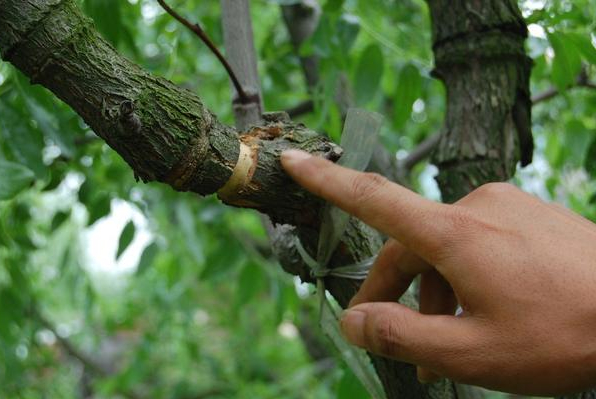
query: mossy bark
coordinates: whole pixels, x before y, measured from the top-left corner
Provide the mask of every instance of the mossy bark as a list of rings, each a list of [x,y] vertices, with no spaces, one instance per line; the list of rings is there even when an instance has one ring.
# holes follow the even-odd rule
[[[193,191],[203,195],[215,193],[227,182],[237,161],[241,141],[257,148],[257,165],[249,185],[235,195],[229,204],[255,208],[270,215],[274,221],[299,224],[315,220],[318,201],[291,182],[279,165],[279,154],[284,149],[293,147],[335,158],[342,152],[328,140],[303,126],[284,121],[275,121],[264,126],[240,133],[220,123],[193,93],[148,73],[118,54],[96,31],[73,0],[0,0],[0,53],[3,59],[12,63],[35,83],[41,84],[73,108],[97,134],[122,156],[140,180],[164,182],[181,191]]]
[[[0,53],[3,59],[12,63],[35,83],[41,84],[74,109],[96,133],[124,158],[139,179],[145,182],[156,181],[165,183],[180,191],[192,191],[203,195],[214,194],[224,186],[232,174],[239,156],[241,143],[252,148],[254,159],[250,182],[232,195],[226,195],[223,201],[231,205],[256,209],[270,216],[273,222],[295,225],[305,247],[314,251],[318,234],[321,201],[304,191],[289,179],[280,167],[279,154],[286,148],[298,148],[335,160],[342,154],[339,147],[304,126],[279,117],[266,117],[263,125],[240,132],[219,122],[196,95],[162,78],[151,75],[118,54],[94,29],[90,20],[81,13],[74,0],[0,0]],[[449,385],[444,383],[426,386],[418,384],[413,366],[374,356],[373,360],[390,398],[452,397]],[[380,249],[381,241],[378,234],[356,219],[352,219],[342,240],[330,263],[330,267],[351,263],[370,257]],[[361,282],[329,277],[326,282],[330,291],[344,307],[357,290]],[[309,272],[300,261],[293,273],[310,280]],[[287,255],[298,258],[288,250]]]

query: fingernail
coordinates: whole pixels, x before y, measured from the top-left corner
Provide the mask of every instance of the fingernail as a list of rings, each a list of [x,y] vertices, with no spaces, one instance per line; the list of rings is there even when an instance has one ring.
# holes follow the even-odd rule
[[[290,150],[286,150],[282,152],[281,156],[282,162],[283,160],[284,165],[293,165],[312,157],[309,153],[299,150],[292,149]]]
[[[343,334],[346,340],[352,344],[363,348],[365,344],[364,333],[364,329],[366,317],[366,313],[361,311],[348,309],[343,312],[340,323]]]

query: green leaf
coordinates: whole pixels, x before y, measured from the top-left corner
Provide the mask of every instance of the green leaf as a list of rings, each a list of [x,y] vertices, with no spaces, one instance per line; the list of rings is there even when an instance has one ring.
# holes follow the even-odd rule
[[[358,104],[363,105],[371,101],[377,92],[382,78],[384,66],[383,54],[379,46],[375,44],[371,44],[362,53],[356,68],[355,83],[355,93]]]
[[[19,73],[16,80],[17,84],[17,88],[24,101],[24,105],[29,114],[35,121],[37,127],[43,134],[47,138],[53,141],[60,149],[63,155],[69,158],[73,157],[76,150],[74,143],[73,129],[65,129],[60,120],[68,115],[63,113],[64,109],[57,108],[56,100],[42,87],[32,86],[27,78],[23,75]]]
[[[344,3],[345,0],[327,0],[327,1],[323,7],[324,11],[327,13],[331,13],[339,11],[342,7]]]
[[[2,118],[0,118],[0,136],[4,136],[5,141],[10,144],[8,149],[13,154],[13,158],[33,171],[38,178],[44,178],[47,174],[47,167],[42,160],[42,151],[44,147],[43,136],[39,130],[33,128],[28,124],[24,122],[31,118],[21,98],[13,104],[9,103],[4,103],[0,106],[2,110]]]
[[[70,216],[70,212],[66,212],[60,211],[55,214],[52,220],[51,225],[51,230],[54,231],[58,229],[68,218]]]
[[[525,18],[526,20],[526,24],[531,24],[539,22],[545,19],[548,15],[546,10],[544,9],[540,9],[532,12],[529,16]]]
[[[260,266],[251,262],[247,262],[243,268],[238,278],[238,288],[236,296],[236,302],[237,306],[242,306],[249,302],[260,292],[265,288],[265,284],[264,274]]]
[[[12,198],[20,192],[32,184],[35,178],[34,172],[22,165],[4,160],[0,160],[0,200],[7,200]]]
[[[101,34],[116,47],[118,46],[120,39],[120,34],[123,30],[127,29],[122,22],[121,3],[128,3],[117,0],[86,0],[84,9],[89,16],[94,20],[95,25]]]
[[[584,166],[585,169],[590,175],[593,179],[596,179],[596,136],[589,145],[585,159]]]
[[[417,67],[411,64],[406,64],[400,71],[396,88],[396,93],[394,97],[395,106],[394,123],[397,128],[401,128],[410,117],[412,110],[412,106],[415,100],[420,97],[422,89],[422,78]]]
[[[558,32],[553,33],[549,33],[548,38],[555,53],[552,66],[552,78],[554,83],[560,90],[564,90],[575,82],[576,77],[581,69],[581,60],[579,51],[567,36]]]
[[[207,281],[211,280],[216,281],[221,279],[229,273],[245,262],[245,254],[240,251],[238,247],[227,242],[218,242],[212,249],[207,259],[204,269],[201,271],[200,276],[201,280]]]
[[[572,42],[586,61],[596,66],[596,49],[592,43],[589,35],[585,35],[578,33],[572,32],[574,33],[566,33],[565,36],[567,38]]]
[[[300,53],[301,56],[315,55],[324,58],[328,57],[331,53],[332,49],[331,39],[334,35],[334,32],[331,19],[326,15],[324,13],[320,20],[317,28],[309,40],[308,40],[301,46]]]
[[[159,247],[157,243],[153,242],[145,248],[142,254],[137,267],[136,274],[139,275],[143,274],[147,270],[153,265],[154,260],[156,256],[159,252]]]
[[[564,140],[564,146],[563,151],[567,154],[565,162],[565,167],[574,167],[579,168],[584,162],[586,151],[589,147],[593,134],[591,130],[587,128],[581,119],[569,119],[563,126],[564,134],[561,135]]]
[[[116,258],[118,259],[122,254],[128,247],[134,238],[136,229],[133,221],[131,219],[126,225],[122,231],[121,235],[120,235],[118,248]]]
[[[175,210],[177,219],[184,237],[187,249],[189,250],[196,263],[200,265],[205,262],[205,257],[202,239],[197,233],[197,226],[195,222],[195,215],[186,202],[180,201],[177,205]]]
[[[342,377],[338,384],[337,389],[337,393],[336,395],[337,399],[367,399],[371,397],[366,390],[357,378],[349,368],[346,368]]]
[[[338,51],[340,51],[339,57],[342,57],[344,60],[351,49],[360,31],[360,25],[359,20],[354,18],[350,18],[343,14],[338,20],[336,26],[336,30],[340,45]]]
[[[110,213],[111,207],[111,199],[110,195],[105,192],[99,192],[93,196],[90,204],[87,204],[88,208],[89,216],[88,221],[88,225],[91,225],[101,218],[105,216]]]

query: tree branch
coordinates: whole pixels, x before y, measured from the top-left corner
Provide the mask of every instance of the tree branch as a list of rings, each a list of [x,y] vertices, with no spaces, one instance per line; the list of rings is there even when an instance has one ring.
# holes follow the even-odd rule
[[[245,103],[232,102],[237,129],[244,130],[250,126],[262,124],[263,107],[260,83],[257,66],[257,57],[254,45],[254,38],[250,16],[248,0],[221,0],[222,20],[222,26],[226,51],[231,65],[237,71],[240,83],[251,96],[252,101]]]
[[[239,96],[239,101],[243,103],[248,103],[252,101],[249,95],[246,94],[232,68],[228,62],[198,23],[193,24],[179,14],[174,10],[163,0],[157,0],[161,7],[170,15],[191,31],[198,36],[217,58],[226,70]]]
[[[285,112],[293,119],[304,115],[310,113],[314,111],[314,104],[313,100],[306,100],[302,102],[293,107],[286,110]]]
[[[431,153],[434,148],[438,145],[440,138],[440,134],[433,134],[425,139],[415,148],[408,154],[408,156],[399,162],[400,168],[409,171],[413,169],[415,165],[428,157]]]
[[[94,361],[91,356],[85,353],[74,345],[70,340],[61,336],[53,324],[44,316],[40,313],[37,307],[34,304],[30,310],[34,319],[46,329],[50,331],[55,337],[57,342],[67,355],[77,360],[87,369],[96,376],[101,377],[108,377],[113,374],[110,370],[98,362]],[[129,390],[118,389],[118,393],[127,398],[132,399],[140,399],[141,397],[134,392]]]
[[[46,329],[50,331],[56,338],[56,340],[68,355],[76,359],[95,374],[101,376],[106,376],[110,374],[109,370],[102,365],[95,361],[88,355],[84,353],[73,345],[70,341],[59,334],[53,324],[41,314],[39,312],[36,308],[33,308],[32,313],[33,317]]]
[[[399,162],[399,169],[403,169],[410,170],[420,162],[429,157],[432,152],[440,140],[440,133],[436,133],[428,137],[409,153],[408,156]],[[533,106],[551,99],[560,94],[560,91],[554,86],[542,92],[537,94],[531,98]],[[578,77],[575,85],[568,88],[582,88],[596,89],[596,84],[586,79],[582,79],[581,75]]]
[[[342,151],[327,139],[306,128],[287,121],[276,121],[240,134],[234,129],[220,123],[196,95],[162,78],[151,75],[115,52],[114,48],[98,35],[89,19],[83,15],[74,0],[3,0],[0,18],[0,55],[30,77],[33,83],[40,83],[73,108],[97,134],[122,156],[134,171],[137,177],[145,182],[160,181],[180,191],[191,191],[204,195],[215,193],[227,204],[253,208],[269,215],[276,222],[316,225],[319,200],[292,182],[281,168],[278,157],[284,149],[297,148],[336,160]],[[247,156],[243,159],[247,167],[239,172],[235,167],[242,149]]]
[[[532,105],[536,105],[551,99],[562,93],[554,86],[541,93],[537,94],[532,97]],[[596,89],[596,83],[591,82],[583,71],[576,79],[575,84],[569,87],[569,89],[576,88],[583,88]]]

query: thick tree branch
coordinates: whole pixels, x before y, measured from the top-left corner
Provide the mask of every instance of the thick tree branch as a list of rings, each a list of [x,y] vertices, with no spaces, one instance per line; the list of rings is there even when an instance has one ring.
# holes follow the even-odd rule
[[[316,225],[318,200],[292,183],[279,165],[279,154],[285,148],[299,148],[336,159],[341,152],[339,148],[314,132],[286,121],[277,121],[241,134],[231,128],[220,123],[193,93],[178,87],[166,80],[149,74],[116,53],[114,49],[98,35],[88,18],[84,17],[73,0],[2,0],[0,4],[0,51],[3,59],[11,62],[34,82],[45,86],[74,109],[96,133],[121,155],[142,181],[161,181],[181,191],[192,191],[205,195],[220,191],[220,197],[228,204],[254,208],[270,215],[274,221]],[[228,182],[237,163],[242,145],[249,150],[248,169],[224,195],[221,190]]]
[[[75,0],[0,0],[0,55],[19,69],[35,83],[43,85],[72,107],[102,139],[118,152],[144,182],[161,181],[180,191],[193,191],[203,195],[216,193],[228,204],[256,209],[270,216],[274,222],[295,225],[304,246],[313,254],[318,235],[320,200],[300,188],[283,171],[279,163],[279,155],[284,149],[297,148],[335,160],[341,155],[341,149],[325,138],[301,125],[296,125],[278,116],[264,121],[263,125],[241,132],[220,123],[193,93],[178,87],[164,79],[153,76],[119,55],[94,29],[90,20],[81,13]],[[330,262],[330,267],[348,264],[368,258],[379,250],[381,243],[377,234],[359,221],[352,219],[340,244]],[[359,282],[337,278],[327,278],[327,287],[340,303],[345,307],[359,287]],[[395,378],[406,378],[399,370],[406,366],[387,360],[381,360],[388,365],[397,364]],[[307,269],[294,271],[306,280],[311,278]],[[407,367],[407,380],[417,381],[411,367]],[[411,398],[420,397],[415,393],[425,389],[416,383]],[[224,12],[233,14],[234,8],[224,7]],[[237,45],[232,36],[225,40]],[[254,83],[248,89],[257,89]]]

